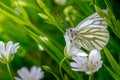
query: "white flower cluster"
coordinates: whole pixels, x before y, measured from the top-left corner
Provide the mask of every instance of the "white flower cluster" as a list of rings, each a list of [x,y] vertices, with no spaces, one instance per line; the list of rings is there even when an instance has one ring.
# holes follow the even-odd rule
[[[5,45],[3,41],[0,41],[0,61],[6,64],[9,64],[12,60],[14,56],[14,55],[17,51],[20,46],[19,47],[19,43],[12,44],[14,43],[11,41],[10,41]],[[21,78],[15,77],[15,80],[40,80],[44,77],[44,73],[40,67],[33,66],[30,71],[29,73],[29,70],[25,67],[24,67],[19,70],[17,71],[19,72],[17,72],[20,77]]]
[[[100,51],[95,49],[91,50],[89,55],[85,52],[79,48],[79,49],[73,45],[72,41],[70,39],[69,35],[66,33],[64,36],[66,44],[66,46],[67,52],[66,50],[67,54],[67,57],[72,57],[72,59],[76,62],[71,62],[70,64],[72,68],[72,70],[77,71],[85,72],[86,74],[90,74],[97,71],[102,67],[102,63],[100,53]]]
[[[72,59],[76,62],[71,62],[70,65],[72,66],[72,70],[77,71],[83,71],[87,73],[85,74],[90,74],[97,71],[102,67],[102,63],[101,58],[99,51],[95,50],[92,50],[89,55],[89,56],[82,57],[78,56],[73,56]]]

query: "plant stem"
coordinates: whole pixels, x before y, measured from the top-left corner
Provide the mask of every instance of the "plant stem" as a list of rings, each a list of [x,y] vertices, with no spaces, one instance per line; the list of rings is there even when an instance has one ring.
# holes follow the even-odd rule
[[[52,72],[50,73],[57,79],[55,80],[60,80],[56,74]]]
[[[92,79],[94,73],[93,73],[89,75],[89,80],[93,80]]]
[[[10,70],[9,64],[7,62],[7,68],[10,76],[12,80],[13,80],[13,77]]]
[[[66,58],[65,56],[61,61],[59,65],[59,68],[60,74],[63,80],[64,80],[64,77],[62,73],[61,67],[63,62]]]
[[[64,34],[65,33],[63,29],[59,26],[56,20],[50,12],[48,8],[46,6],[42,0],[37,0],[38,5],[42,8],[45,13],[49,18],[49,21],[53,24]]]

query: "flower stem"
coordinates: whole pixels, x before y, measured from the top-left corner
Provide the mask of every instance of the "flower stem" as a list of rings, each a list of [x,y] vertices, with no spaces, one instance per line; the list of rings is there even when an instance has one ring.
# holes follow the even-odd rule
[[[93,76],[94,73],[93,73],[89,75],[89,80],[92,80]]]
[[[66,58],[65,56],[61,61],[59,65],[59,68],[60,74],[63,80],[64,80],[64,77],[62,73],[61,67],[63,62]]]
[[[52,72],[50,73],[57,79],[55,80],[60,80],[56,74]]]
[[[71,27],[74,28],[74,25],[72,20],[70,18],[69,24],[70,22]]]
[[[7,64],[7,68],[10,76],[12,80],[13,80],[13,77],[10,70],[9,64]]]

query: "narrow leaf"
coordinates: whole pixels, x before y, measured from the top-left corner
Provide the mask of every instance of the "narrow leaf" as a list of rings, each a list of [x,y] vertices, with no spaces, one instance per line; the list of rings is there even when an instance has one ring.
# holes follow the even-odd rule
[[[104,50],[105,54],[106,55],[108,60],[112,67],[116,74],[117,73],[120,77],[120,67],[119,66],[109,51],[105,46]]]
[[[111,75],[115,80],[119,80],[120,78],[117,74],[116,74],[104,64],[104,66]]]

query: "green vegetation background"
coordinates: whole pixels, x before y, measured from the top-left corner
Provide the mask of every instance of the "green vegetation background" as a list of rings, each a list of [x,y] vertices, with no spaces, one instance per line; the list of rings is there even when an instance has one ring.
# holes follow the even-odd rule
[[[20,43],[20,47],[18,51],[15,55],[13,60],[10,65],[11,71],[14,76],[18,76],[17,74],[17,70],[24,66],[29,68],[33,66],[34,65],[40,66],[45,65],[49,66],[55,74],[59,77],[60,77],[59,68],[59,64],[60,60],[64,57],[64,51],[65,43],[63,35],[65,34],[65,29],[71,27],[75,27],[78,23],[91,14],[95,12],[94,4],[90,5],[92,1],[94,2],[94,0],[89,1],[90,0],[67,0],[66,4],[62,6],[55,3],[54,0],[42,0],[45,6],[46,7],[41,7],[42,3],[38,4],[36,0],[17,0],[19,1],[22,8],[27,14],[27,16],[23,15],[26,13],[19,14],[21,15],[19,16],[11,11],[9,10],[12,9],[14,12],[16,8],[17,7],[14,2],[14,0],[0,0],[0,41],[8,42],[10,40]],[[120,26],[117,26],[117,30],[115,27],[108,27],[108,28],[110,35],[110,39],[108,44],[107,47],[115,59],[118,63],[119,65],[120,59],[120,41],[119,28]],[[120,4],[119,0],[104,0],[96,0],[95,4],[101,8],[101,9],[105,9],[109,7],[112,12],[117,20],[120,20]],[[87,80],[89,76],[84,73],[71,71],[69,64],[69,61],[66,60],[63,65],[63,72],[69,79],[70,80]],[[112,76],[109,73],[103,66],[99,71],[94,74],[93,80],[113,80]],[[7,66],[0,62],[0,80],[10,80],[10,77],[6,68],[6,67]],[[74,7],[72,8],[78,13],[74,14],[72,12],[67,14],[71,19],[72,23],[68,21],[65,20],[66,15],[64,13],[64,9],[69,6],[70,6]],[[35,41],[36,36],[35,38],[31,32],[27,32],[25,28],[23,27],[27,28],[38,36],[44,36],[48,38],[49,42],[40,41],[39,42],[37,38]],[[54,76],[48,72],[45,71],[45,75],[43,79],[44,80],[55,80]],[[103,51],[101,51],[102,59],[105,64],[110,68],[112,68],[111,67]],[[37,14],[40,13],[45,14],[47,15],[49,19],[47,20],[44,19]],[[38,48],[38,43],[46,49],[44,51],[40,51]],[[70,17],[72,14],[75,18],[75,20],[74,20]],[[19,19],[24,22],[24,23],[21,22],[15,18],[14,17],[16,17]],[[3,4],[9,8],[11,8],[10,9],[5,8],[2,4]],[[8,14],[15,16],[11,18]],[[47,10],[51,13],[49,14],[48,12],[47,14]],[[4,12],[4,11],[8,13],[4,13]],[[25,23],[27,23],[29,24],[25,24]]]

